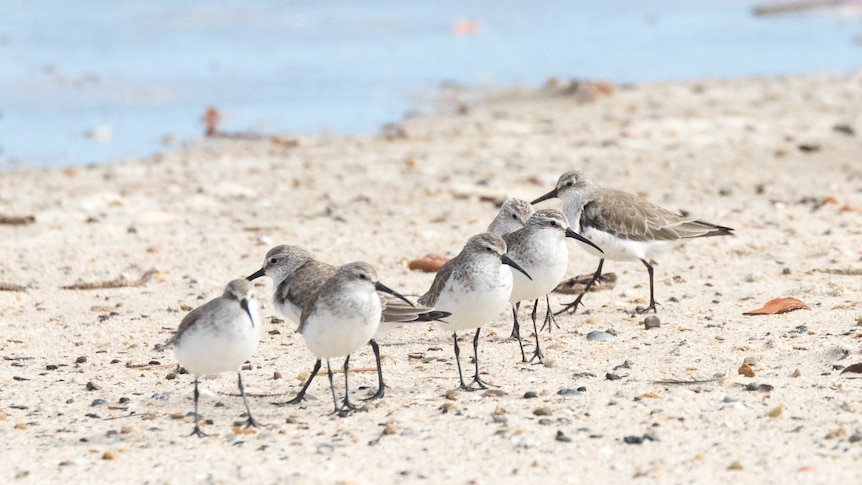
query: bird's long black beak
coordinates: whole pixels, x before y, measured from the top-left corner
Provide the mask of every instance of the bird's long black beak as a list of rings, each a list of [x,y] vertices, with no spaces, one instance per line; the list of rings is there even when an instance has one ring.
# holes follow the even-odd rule
[[[532,277],[521,267],[510,258],[507,254],[503,254],[501,258],[502,263],[510,266],[514,268],[524,274],[528,279],[532,280]]]
[[[412,307],[416,306],[405,297],[399,293],[391,289],[379,282],[375,283],[375,288],[377,291],[381,291],[392,295],[400,299],[408,304]]]
[[[591,241],[582,236],[569,227],[566,230],[566,236],[573,238],[586,244],[591,246],[597,250],[601,253],[604,254],[603,250]]]
[[[532,201],[531,204],[535,204],[552,198],[556,198],[558,195],[558,191],[556,188]]]
[[[263,268],[262,268],[245,278],[247,279],[245,280],[252,281],[258,278],[266,275],[265,269]]]
[[[248,299],[243,298],[240,302],[241,307],[246,313],[248,315],[251,322],[253,329],[255,325],[254,319],[250,311]]]

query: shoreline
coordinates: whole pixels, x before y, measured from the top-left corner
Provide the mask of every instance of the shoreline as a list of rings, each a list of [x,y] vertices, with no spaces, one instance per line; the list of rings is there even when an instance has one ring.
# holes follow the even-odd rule
[[[551,479],[567,483],[649,480],[654,482],[831,483],[860,481],[862,381],[840,370],[860,361],[862,248],[862,77],[857,74],[686,81],[628,86],[526,89],[516,100],[491,97],[456,114],[407,119],[380,134],[296,136],[297,145],[247,140],[207,140],[145,160],[91,166],[38,168],[4,173],[0,180],[0,214],[35,218],[21,225],[0,224],[0,284],[19,285],[25,291],[0,291],[0,350],[7,373],[0,396],[0,427],[7,437],[0,450],[9,465],[1,476],[17,483],[55,483],[93,473],[109,482],[274,481],[368,483],[442,481],[483,482]],[[644,196],[651,202],[736,229],[736,237],[689,242],[658,260],[655,278],[661,328],[645,330],[640,317],[626,312],[647,299],[647,275],[639,264],[607,262],[604,270],[618,274],[615,288],[587,295],[588,313],[557,317],[561,330],[541,335],[548,363],[538,367],[519,363],[517,344],[507,340],[512,314],[504,312],[481,333],[482,366],[501,393],[448,393],[457,381],[449,336],[427,324],[392,331],[382,344],[387,397],[348,418],[331,417],[326,379],[316,379],[309,392],[318,398],[295,408],[270,405],[295,393],[314,361],[293,328],[273,320],[269,279],[255,285],[265,326],[259,350],[243,375],[253,412],[267,427],[250,434],[232,430],[243,409],[230,374],[202,380],[201,413],[213,438],[190,438],[191,380],[187,374],[168,379],[174,355],[153,348],[168,338],[188,310],[219,294],[230,279],[252,274],[270,247],[283,243],[303,246],[328,263],[368,260],[388,286],[410,297],[425,292],[434,275],[407,270],[407,262],[431,252],[453,257],[470,235],[483,231],[496,212],[495,202],[507,196],[531,199],[550,190],[560,172],[582,168],[598,183]],[[778,296],[799,298],[812,309],[767,316],[741,315]],[[594,271],[596,261],[571,244],[568,276]],[[62,290],[61,286],[98,282],[134,282],[151,272],[138,286]],[[351,377],[357,401],[375,380],[370,372]],[[358,367],[373,367],[373,358],[366,348],[350,360]],[[586,341],[587,332],[612,329],[613,341]],[[551,294],[555,308],[572,297]],[[756,376],[737,374],[746,361]]]

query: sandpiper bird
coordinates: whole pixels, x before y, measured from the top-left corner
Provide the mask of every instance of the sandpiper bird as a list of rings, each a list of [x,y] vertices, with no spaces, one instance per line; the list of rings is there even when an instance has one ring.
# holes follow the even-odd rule
[[[530,203],[521,199],[513,198],[509,198],[504,201],[499,210],[497,215],[488,227],[486,231],[501,236],[515,231],[523,227],[534,212],[534,209]]]
[[[443,265],[438,271],[430,289],[417,301],[421,304],[452,314],[438,324],[441,328],[453,331],[454,348],[461,389],[472,390],[472,383],[477,384],[479,388],[486,389],[486,385],[479,376],[478,344],[481,326],[493,320],[506,306],[512,291],[513,280],[511,267],[523,273],[529,278],[531,277],[506,254],[506,243],[501,237],[491,233],[483,233],[471,237],[458,255]],[[475,372],[473,380],[468,387],[464,382],[460,362],[460,350],[458,345],[457,330],[476,328],[473,344],[475,360]]]
[[[536,317],[540,297],[545,296],[547,308],[544,324],[550,327],[554,322],[547,295],[556,287],[565,274],[568,264],[568,251],[565,238],[570,237],[590,246],[601,253],[600,248],[571,229],[568,220],[560,211],[553,209],[536,211],[527,221],[525,227],[503,236],[507,246],[507,254],[533,278],[529,279],[518,273],[513,273],[513,289],[509,300],[513,305],[514,324],[512,334],[518,339],[523,361],[527,363],[519,330],[518,313],[521,301],[535,299],[532,314],[536,343],[535,350],[530,362],[537,359],[542,362],[544,357],[540,348]]]
[[[552,198],[560,198],[564,205],[563,209],[574,230],[602,248],[603,255],[590,246],[581,244],[586,251],[600,258],[597,270],[581,294],[561,311],[576,310],[584,295],[601,275],[604,259],[622,261],[640,261],[647,267],[650,283],[650,302],[648,307],[639,311],[657,311],[654,295],[654,273],[650,260],[658,253],[688,239],[703,237],[733,235],[733,229],[694,219],[677,214],[655,205],[637,196],[617,190],[598,186],[580,171],[575,170],[564,173],[560,176],[554,189],[533,201],[533,204]]]
[[[174,347],[176,359],[180,365],[195,376],[194,387],[195,425],[192,434],[202,437],[207,435],[200,430],[198,408],[199,395],[198,386],[200,376],[230,371],[237,371],[239,389],[247,411],[246,427],[260,426],[253,418],[245,396],[240,367],[257,349],[261,329],[257,303],[254,299],[252,285],[242,278],[230,282],[222,295],[191,311],[182,321],[178,329],[169,342]]]
[[[412,305],[406,298],[377,281],[377,276],[373,267],[367,263],[357,262],[341,266],[303,306],[298,330],[303,336],[307,347],[316,358],[315,369],[321,366],[321,359],[326,359],[329,380],[336,414],[343,413],[356,408],[349,402],[348,370],[350,354],[369,342],[376,332],[381,321],[382,307],[378,291],[391,294]],[[340,409],[337,401],[329,359],[344,355],[345,395]]]
[[[279,245],[268,251],[261,269],[246,278],[250,281],[265,275],[273,279],[273,303],[277,310],[288,319],[298,325],[304,305],[311,299],[327,280],[335,274],[337,270],[335,266],[316,260],[310,252],[300,247],[287,245]],[[438,312],[426,307],[416,307],[406,304],[386,293],[379,293],[383,307],[381,322],[375,335],[378,339],[391,329],[409,322],[428,322],[448,316],[446,312]],[[380,357],[379,344],[372,338],[369,342],[375,355],[378,372],[378,390],[369,399],[383,398],[385,392]],[[310,384],[320,369],[320,361],[318,361],[298,394],[285,404],[296,404],[302,401]]]

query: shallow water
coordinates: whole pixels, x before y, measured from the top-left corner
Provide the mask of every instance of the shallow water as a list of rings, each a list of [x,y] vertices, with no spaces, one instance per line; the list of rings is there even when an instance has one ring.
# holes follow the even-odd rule
[[[414,2],[386,0],[360,5],[345,0],[301,1],[214,2],[191,0],[183,2],[89,1],[65,9],[48,0],[5,0],[0,13],[0,169],[89,163],[147,156],[162,149],[165,134],[182,140],[203,135],[201,118],[207,106],[214,105],[228,117],[220,127],[226,131],[371,133],[422,105],[417,101],[434,93],[443,82],[471,86],[497,86],[541,83],[550,77],[603,79],[625,82],[821,72],[847,72],[862,65],[862,20],[854,8],[762,17],[751,15],[753,3],[739,0],[563,2],[540,0],[521,2],[511,0]],[[103,133],[101,141],[86,134],[93,130]]]

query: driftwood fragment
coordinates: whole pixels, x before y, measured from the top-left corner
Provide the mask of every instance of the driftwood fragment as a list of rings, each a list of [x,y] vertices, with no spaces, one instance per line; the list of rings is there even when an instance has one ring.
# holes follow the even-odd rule
[[[25,286],[12,283],[8,283],[0,282],[0,291],[19,292],[26,291],[27,287]]]
[[[35,216],[30,215],[24,216],[15,216],[0,214],[0,225],[26,225],[31,224],[35,222]]]

